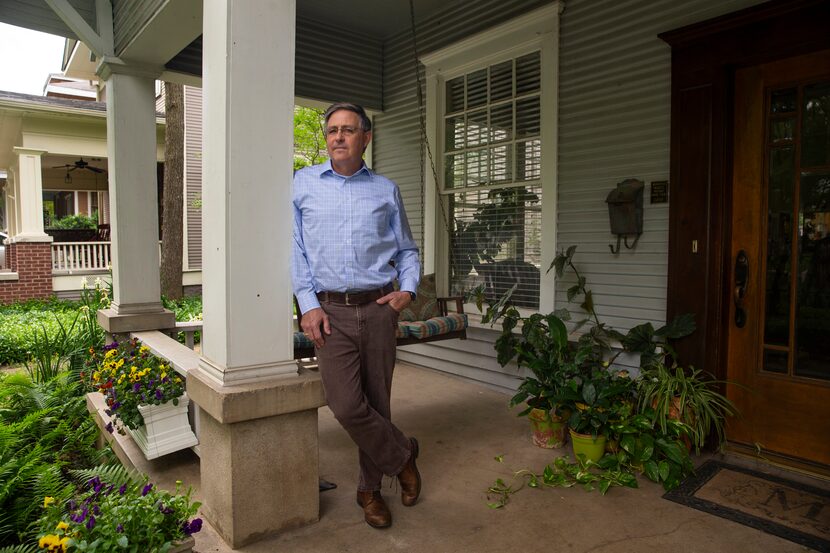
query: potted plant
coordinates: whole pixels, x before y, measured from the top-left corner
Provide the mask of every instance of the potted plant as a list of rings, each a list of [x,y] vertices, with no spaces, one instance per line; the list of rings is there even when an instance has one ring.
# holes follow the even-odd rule
[[[604,455],[610,427],[614,423],[631,415],[633,411],[633,398],[634,382],[625,371],[610,371],[606,362],[592,365],[573,375],[556,399],[559,404],[570,409],[572,413],[568,422],[575,456],[583,455],[588,459],[596,462]]]
[[[107,553],[121,550],[154,553],[181,553],[191,551],[194,544],[192,534],[201,531],[202,520],[194,517],[201,503],[191,501],[191,490],[182,493],[181,482],[177,482],[176,492],[172,494],[157,488],[145,479],[139,481],[120,466],[115,469],[104,469],[105,475],[90,477],[77,492],[65,498],[45,497],[43,505],[45,512],[39,521],[38,546],[49,551],[79,551]],[[101,471],[100,467],[91,471],[75,471],[76,475]]]
[[[530,374],[524,377],[510,403],[511,407],[526,403],[526,408],[518,415],[528,417],[531,422],[534,445],[547,448],[564,446],[566,422],[570,415],[569,409],[555,403],[555,398],[559,396],[569,374],[575,366],[576,360],[568,342],[567,330],[563,321],[554,314],[547,315],[535,314],[524,318],[515,307],[510,306],[501,313],[503,331],[495,343],[499,363],[503,366],[515,358],[518,367],[527,369]],[[521,331],[518,335],[512,331],[521,324]],[[495,311],[488,310],[489,317],[494,317]],[[505,303],[511,295],[507,294],[502,299]]]
[[[127,429],[148,460],[198,444],[187,417],[188,398],[185,392],[183,380],[168,363],[152,354],[149,349],[136,338],[109,344],[97,350],[91,347],[85,371],[81,373],[92,389],[103,394],[108,408],[107,412]],[[106,428],[111,433],[114,429],[110,422]]]
[[[714,433],[717,438],[719,448],[724,444],[724,429],[726,417],[737,415],[737,410],[733,403],[714,388],[718,381],[706,378],[703,372],[692,367],[687,370],[678,365],[668,366],[663,362],[656,362],[644,368],[638,381],[638,396],[640,409],[652,408],[655,412],[656,422],[665,433],[667,426],[667,421],[676,420],[684,423],[690,428],[689,437],[684,439],[689,449],[693,443],[698,454],[707,437]]]
[[[598,443],[610,423],[632,413],[634,386],[627,373],[613,373],[609,368],[622,351],[640,353],[641,363],[649,364],[664,357],[669,348],[666,340],[686,336],[695,329],[692,315],[680,316],[667,325],[655,330],[649,322],[633,328],[626,334],[619,333],[601,322],[594,308],[592,292],[586,287],[586,280],[572,262],[577,248],[573,246],[556,256],[547,271],[555,270],[558,279],[562,279],[567,268],[572,272],[576,281],[567,291],[568,302],[580,297],[585,318],[570,323],[572,332],[582,332],[575,342],[569,342],[567,322],[571,321],[571,312],[564,308],[545,315],[539,313],[523,316],[511,302],[515,286],[487,308],[482,319],[484,323],[502,320],[502,332],[495,344],[498,362],[503,366],[515,358],[518,367],[528,369],[530,374],[524,377],[511,401],[511,407],[526,402],[527,408],[518,414],[547,422],[544,411],[551,413],[549,420],[566,419],[574,435],[589,434],[588,438],[578,436],[580,442],[586,442],[597,451],[604,450]],[[471,293],[480,311],[486,298],[482,287]],[[612,344],[615,340],[623,347],[613,356]]]

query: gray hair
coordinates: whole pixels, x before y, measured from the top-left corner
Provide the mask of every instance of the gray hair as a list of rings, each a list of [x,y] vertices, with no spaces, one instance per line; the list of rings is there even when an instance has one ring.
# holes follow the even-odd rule
[[[361,128],[364,131],[371,131],[372,124],[370,119],[362,106],[356,104],[344,102],[338,102],[331,105],[326,111],[324,117],[325,124],[327,125],[331,115],[337,111],[342,110],[350,111],[357,114],[359,116]]]

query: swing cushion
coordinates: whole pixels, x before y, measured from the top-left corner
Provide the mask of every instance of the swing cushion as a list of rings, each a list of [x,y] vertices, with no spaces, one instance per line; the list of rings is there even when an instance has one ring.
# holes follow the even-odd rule
[[[404,337],[410,337],[421,339],[440,335],[467,328],[468,323],[466,314],[462,313],[449,313],[445,316],[434,317],[426,320],[414,321],[398,321],[399,332],[403,327]]]
[[[435,274],[433,273],[422,277],[416,293],[416,299],[400,312],[399,321],[423,321],[440,315],[437,299],[435,280]]]

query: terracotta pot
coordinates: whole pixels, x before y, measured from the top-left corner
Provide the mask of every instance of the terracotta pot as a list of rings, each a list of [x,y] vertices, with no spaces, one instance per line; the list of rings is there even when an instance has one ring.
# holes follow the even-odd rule
[[[693,426],[695,419],[693,412],[688,407],[686,410],[685,416],[681,417],[680,414],[680,397],[673,397],[671,406],[669,407],[668,418],[671,420],[682,422],[690,426]],[[685,436],[680,437],[686,448],[687,452],[691,452],[691,448],[692,444],[689,436],[684,435]],[[656,397],[652,402],[652,408],[656,408],[657,402]]]

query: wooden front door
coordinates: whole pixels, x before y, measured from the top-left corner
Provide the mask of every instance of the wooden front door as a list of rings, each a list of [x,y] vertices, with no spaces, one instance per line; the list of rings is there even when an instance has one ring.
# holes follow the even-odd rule
[[[760,448],[761,453],[768,452],[826,466],[830,464],[830,50],[738,69],[735,80],[731,258],[729,262],[731,295],[728,330],[727,379],[735,384],[727,386],[727,395],[738,405],[743,417],[728,424],[727,437],[730,441]]]

